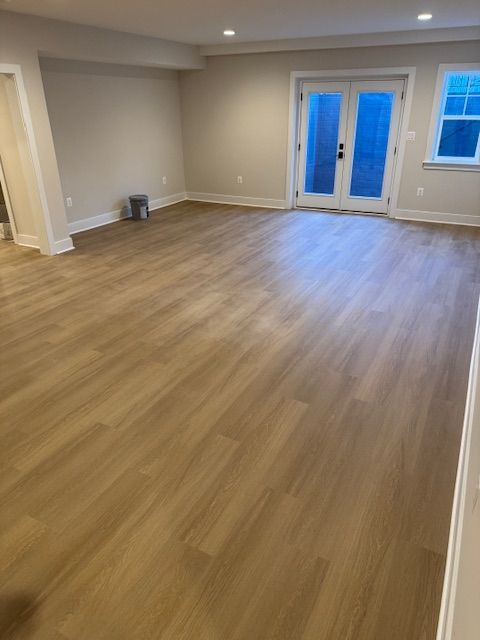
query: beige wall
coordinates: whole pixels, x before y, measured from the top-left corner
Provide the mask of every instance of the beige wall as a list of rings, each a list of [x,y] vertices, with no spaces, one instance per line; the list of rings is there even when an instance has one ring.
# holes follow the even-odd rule
[[[152,200],[185,192],[178,84],[177,72],[172,71],[54,60],[42,60],[41,65],[46,97],[64,195],[72,197],[74,207],[66,209],[68,221],[72,222],[120,209],[125,205],[128,195],[134,193],[147,193]],[[162,181],[163,176],[168,177],[166,186]]]
[[[22,236],[20,242],[29,242],[28,237],[36,242],[37,233],[35,221],[41,207],[36,185],[36,181],[28,143],[23,124],[17,96],[16,86],[13,77],[0,73],[0,155],[16,226],[18,234]]]
[[[417,142],[408,145],[402,180],[399,206],[406,209],[479,215],[480,183],[478,173],[426,171],[422,168],[436,72],[439,63],[479,61],[480,49],[479,41],[435,44],[373,47],[209,57],[207,69],[198,48],[171,42],[0,11],[0,64],[19,64],[24,79],[42,180],[45,187],[45,203],[54,241],[62,246],[69,234],[62,189],[38,55],[44,57],[173,69],[198,69],[181,72],[183,147],[188,191],[284,200],[287,153],[289,74],[291,70],[392,66],[416,66],[418,71],[412,115],[409,128],[417,131]],[[77,195],[78,185],[73,173],[77,157],[70,143],[75,136],[75,118],[84,114],[65,98],[69,115],[62,114],[58,93],[62,83],[80,86],[72,78],[86,85],[96,83],[95,98],[89,101],[92,108],[111,110],[120,121],[130,109],[139,109],[121,88],[134,85],[170,112],[173,101],[163,100],[159,86],[153,91],[153,78],[128,77],[121,79],[114,73],[98,79],[98,75],[57,71],[47,71],[46,85],[57,131],[66,131],[66,136],[56,134],[58,151],[61,157],[63,187],[74,200],[76,210],[67,212],[71,220],[109,210],[125,195],[119,191],[122,180],[107,166],[102,167],[112,184],[107,193],[93,191],[95,203],[86,193]],[[160,169],[160,175],[172,175],[165,194],[182,187],[178,170],[178,155],[171,154],[165,170]],[[108,161],[122,145],[119,140],[102,145]],[[41,220],[37,225],[40,243],[44,243],[48,230]],[[425,187],[425,198],[416,198],[416,186]],[[152,191],[153,170],[147,178],[146,190]],[[236,175],[244,175],[244,185],[237,185]],[[161,139],[161,121],[154,133]],[[178,140],[177,133],[163,140]],[[157,155],[158,166],[163,166],[163,158]],[[113,106],[108,97],[118,96]],[[128,102],[123,113],[120,102]],[[84,164],[82,173],[91,169]],[[79,102],[86,96],[77,94]],[[164,193],[160,184],[159,198]]]
[[[51,57],[177,69],[202,68],[203,60],[196,47],[152,38],[81,26],[68,23],[0,11],[0,64],[10,64],[19,65],[22,73],[33,126],[35,142],[38,152],[41,176],[45,189],[48,218],[52,228],[53,241],[63,246],[65,239],[69,237],[63,197],[53,139],[50,125],[39,63],[39,53]],[[48,252],[47,229],[44,223],[39,240],[43,251]]]
[[[480,173],[448,172],[422,169],[422,162],[425,158],[427,137],[438,65],[442,63],[477,62],[480,58],[480,41],[469,42],[288,52],[208,57],[206,70],[181,72],[182,115],[187,191],[284,200],[286,196],[287,139],[290,77],[290,71],[416,66],[417,74],[409,130],[416,130],[416,141],[407,145],[398,206],[404,209],[465,214],[480,216]],[[425,188],[424,198],[416,197],[417,185]],[[243,175],[243,184],[237,185],[236,175]]]

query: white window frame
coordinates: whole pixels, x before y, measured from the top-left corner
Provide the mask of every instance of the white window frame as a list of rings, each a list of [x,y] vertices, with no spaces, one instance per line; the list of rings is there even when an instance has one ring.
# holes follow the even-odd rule
[[[446,93],[444,93],[444,86],[447,74],[458,72],[480,71],[480,63],[473,63],[443,64],[439,65],[431,116],[425,161],[423,163],[424,169],[435,169],[461,171],[480,171],[480,137],[477,145],[476,158],[469,158],[437,156],[438,145],[442,121],[450,118],[443,115],[446,99]],[[478,119],[478,116],[462,116],[466,119]],[[450,117],[454,119],[454,115]]]

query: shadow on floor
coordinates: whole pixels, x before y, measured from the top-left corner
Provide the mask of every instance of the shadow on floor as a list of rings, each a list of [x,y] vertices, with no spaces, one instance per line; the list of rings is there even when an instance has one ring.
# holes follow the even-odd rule
[[[0,640],[15,639],[33,639],[35,635],[36,620],[38,612],[38,603],[36,603],[34,595],[26,592],[20,592],[7,596],[0,596]]]

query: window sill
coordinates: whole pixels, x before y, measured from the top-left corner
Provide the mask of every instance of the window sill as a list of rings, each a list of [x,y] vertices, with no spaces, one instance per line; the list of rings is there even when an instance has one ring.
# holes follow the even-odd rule
[[[458,163],[450,163],[446,162],[430,161],[427,160],[423,162],[423,169],[433,170],[461,171],[480,172],[480,164]]]

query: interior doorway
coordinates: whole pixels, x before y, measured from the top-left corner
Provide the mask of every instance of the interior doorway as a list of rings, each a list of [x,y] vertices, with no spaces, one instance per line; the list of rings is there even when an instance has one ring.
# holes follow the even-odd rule
[[[16,75],[12,73],[0,73],[0,181],[5,202],[5,208],[8,215],[10,226],[14,232],[13,239],[16,243],[26,246],[39,248],[39,233],[38,222],[43,216],[42,205],[39,192],[37,176],[34,167],[24,114],[20,100]]]
[[[296,206],[334,210],[384,214],[388,212],[399,133],[405,84],[403,79],[388,80],[352,80],[302,83],[300,95],[300,126],[298,150],[299,155],[296,197]]]
[[[17,244],[38,249],[45,255],[52,255],[73,248],[70,238],[55,243],[47,198],[27,95],[20,65],[0,63],[0,158],[2,166],[2,179],[4,195],[7,191],[10,204],[9,216],[11,225],[16,228],[14,240]]]

